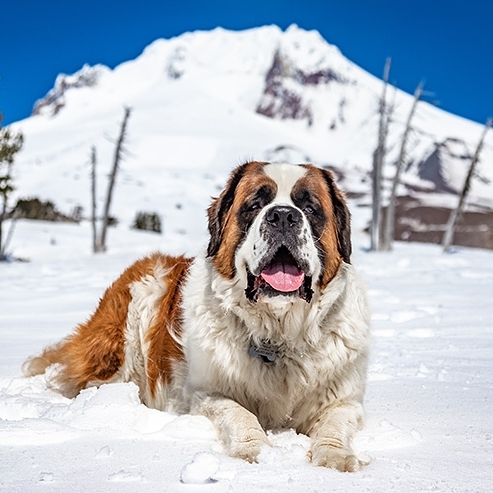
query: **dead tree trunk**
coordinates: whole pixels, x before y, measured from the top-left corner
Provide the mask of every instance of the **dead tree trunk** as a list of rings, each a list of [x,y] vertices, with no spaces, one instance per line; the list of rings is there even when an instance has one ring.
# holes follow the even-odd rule
[[[380,247],[381,211],[382,168],[383,166],[383,160],[385,152],[386,138],[388,127],[388,114],[386,100],[386,94],[390,69],[391,59],[387,58],[384,70],[383,87],[382,94],[379,104],[379,111],[380,117],[379,122],[377,147],[373,155],[372,199],[372,213],[370,229],[371,241],[370,251],[378,251]]]
[[[92,201],[91,208],[92,239],[93,249],[93,253],[99,253],[98,247],[99,245],[97,237],[97,226],[96,222],[97,216],[96,191],[96,167],[97,165],[96,148],[94,145],[91,149],[91,197]]]
[[[411,128],[411,122],[415,113],[416,108],[423,91],[423,82],[420,82],[417,87],[414,93],[414,101],[407,119],[405,130],[402,138],[400,150],[396,166],[396,169],[391,188],[383,233],[382,250],[391,251],[395,233],[395,218],[396,196],[397,188],[400,180],[400,176],[406,155],[406,148],[407,142]]]
[[[119,137],[116,144],[112,170],[110,175],[104,210],[102,219],[101,232],[99,239],[99,243],[97,247],[97,252],[102,252],[106,251],[106,237],[109,220],[109,214],[117,172],[124,150],[123,146],[125,141],[127,124],[131,111],[131,107],[124,107],[124,115],[121,126]]]
[[[11,218],[11,222],[9,227],[5,241],[2,248],[0,252],[0,259],[5,257],[15,229],[16,223],[18,219],[20,211],[16,208],[13,213]]]
[[[449,252],[453,243],[453,238],[456,228],[461,216],[470,187],[472,177],[474,176],[475,167],[479,159],[479,158],[487,132],[492,124],[492,119],[489,117],[485,125],[479,142],[474,153],[464,184],[456,209],[451,212],[446,228],[443,240],[443,250],[446,254]]]

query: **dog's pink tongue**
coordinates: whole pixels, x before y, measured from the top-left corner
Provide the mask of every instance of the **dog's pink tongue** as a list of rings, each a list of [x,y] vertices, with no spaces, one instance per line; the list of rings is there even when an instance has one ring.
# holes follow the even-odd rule
[[[302,285],[304,278],[304,272],[300,270],[297,266],[290,264],[284,264],[280,262],[269,266],[261,272],[261,277],[274,289],[281,292],[289,292],[296,291]]]

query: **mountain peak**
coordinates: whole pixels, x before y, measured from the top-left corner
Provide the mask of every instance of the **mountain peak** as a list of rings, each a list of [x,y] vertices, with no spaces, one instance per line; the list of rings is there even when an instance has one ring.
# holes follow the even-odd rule
[[[50,116],[56,115],[65,105],[65,96],[67,91],[77,88],[90,87],[97,85],[99,79],[102,74],[110,69],[103,65],[90,66],[86,63],[81,69],[72,75],[60,74],[56,77],[55,86],[48,93],[45,97],[36,102],[31,115],[37,115],[46,114]]]

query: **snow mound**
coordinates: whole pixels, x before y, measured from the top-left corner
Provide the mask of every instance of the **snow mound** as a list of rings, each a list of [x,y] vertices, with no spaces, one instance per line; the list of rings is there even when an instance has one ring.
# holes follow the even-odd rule
[[[194,456],[193,460],[182,469],[180,476],[181,482],[187,484],[203,484],[216,482],[215,476],[219,469],[220,465],[220,460],[215,455],[208,453],[199,453]]]

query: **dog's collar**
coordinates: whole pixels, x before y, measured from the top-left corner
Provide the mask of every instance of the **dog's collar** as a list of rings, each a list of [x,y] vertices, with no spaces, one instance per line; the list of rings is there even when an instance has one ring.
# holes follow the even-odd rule
[[[277,358],[281,355],[281,347],[277,345],[266,339],[262,339],[258,344],[252,341],[250,346],[249,353],[251,357],[258,357],[262,359],[262,361],[269,364],[275,362]]]

